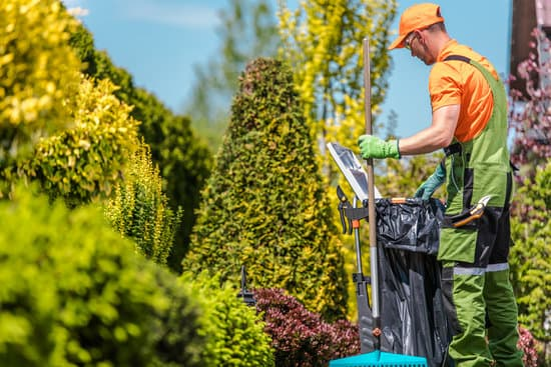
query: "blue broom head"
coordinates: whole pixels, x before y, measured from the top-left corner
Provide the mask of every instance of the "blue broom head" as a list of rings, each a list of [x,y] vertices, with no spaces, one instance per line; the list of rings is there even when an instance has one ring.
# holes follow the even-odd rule
[[[372,352],[330,361],[329,367],[428,367],[427,360],[423,357],[403,355],[377,351]]]

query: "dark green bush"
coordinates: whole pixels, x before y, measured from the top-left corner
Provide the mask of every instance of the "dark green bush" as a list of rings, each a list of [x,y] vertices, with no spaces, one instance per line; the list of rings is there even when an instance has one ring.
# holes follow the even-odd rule
[[[198,309],[174,275],[134,252],[134,246],[109,227],[99,209],[87,206],[70,212],[61,202],[50,206],[47,198],[33,196],[19,188],[15,193],[15,200],[0,202],[0,218],[3,228],[0,232],[0,346],[0,361],[6,366],[194,366],[198,366],[202,340],[198,335]]]
[[[341,249],[333,222],[332,210],[328,202],[315,151],[315,140],[311,138],[309,128],[305,123],[298,96],[294,89],[292,73],[282,62],[270,59],[256,59],[248,65],[240,80],[240,89],[232,104],[232,116],[225,140],[217,158],[216,165],[203,193],[203,202],[200,208],[188,256],[184,261],[184,268],[195,272],[206,270],[222,275],[234,284],[239,284],[240,267],[246,265],[250,278],[251,285],[256,288],[281,288],[287,290],[309,309],[320,313],[330,320],[343,318],[346,314],[346,286]]]
[[[211,277],[204,273],[196,277],[190,273],[184,273],[181,278],[182,283],[192,286],[194,299],[199,301],[203,310],[201,334],[208,339],[202,350],[201,358],[205,366],[222,367],[270,367],[274,365],[273,352],[270,338],[264,331],[264,323],[261,317],[257,315],[255,309],[246,305],[241,298],[237,298],[238,290],[228,285],[220,285],[219,277]]]

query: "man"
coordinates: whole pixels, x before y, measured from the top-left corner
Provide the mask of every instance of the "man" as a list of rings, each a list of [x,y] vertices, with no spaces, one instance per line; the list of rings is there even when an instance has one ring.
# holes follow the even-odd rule
[[[445,162],[438,166],[434,174],[420,186],[415,195],[428,199],[437,188],[445,182],[447,191],[446,221],[441,230],[438,258],[442,263],[443,290],[447,316],[453,336],[449,346],[449,354],[458,367],[485,366],[522,366],[522,353],[516,347],[518,339],[517,322],[517,307],[509,279],[508,257],[510,242],[509,208],[512,191],[512,177],[507,146],[507,102],[504,88],[494,68],[487,59],[465,46],[450,38],[446,30],[439,6],[434,4],[419,4],[408,8],[400,18],[399,36],[388,49],[405,48],[427,65],[433,65],[429,78],[429,89],[432,107],[432,125],[408,138],[386,141],[370,135],[363,135],[358,139],[362,158],[399,158],[403,155],[425,154],[443,148],[446,154]],[[464,212],[486,195],[492,195],[482,217],[473,222],[456,228],[452,223],[453,216]]]

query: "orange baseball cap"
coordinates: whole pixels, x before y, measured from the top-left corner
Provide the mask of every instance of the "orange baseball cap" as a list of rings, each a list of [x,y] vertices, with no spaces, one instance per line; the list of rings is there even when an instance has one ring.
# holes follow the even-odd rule
[[[400,19],[399,30],[399,35],[388,48],[390,50],[397,48],[403,48],[404,46],[403,42],[408,34],[413,31],[424,29],[436,23],[444,22],[444,19],[441,15],[440,10],[440,6],[430,3],[424,3],[411,6],[404,11]]]

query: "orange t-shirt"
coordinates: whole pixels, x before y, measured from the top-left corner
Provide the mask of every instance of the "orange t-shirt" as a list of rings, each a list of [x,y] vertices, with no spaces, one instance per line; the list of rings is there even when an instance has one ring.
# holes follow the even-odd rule
[[[460,113],[458,123],[454,135],[460,142],[465,142],[473,139],[484,129],[491,116],[494,106],[492,93],[488,83],[481,72],[473,66],[461,61],[454,60],[442,62],[445,58],[451,55],[459,55],[467,57],[481,64],[497,79],[498,75],[494,68],[488,60],[468,47],[460,44],[454,40],[450,40],[439,55],[436,62],[430,72],[429,79],[429,90],[431,99],[432,111],[444,106],[460,104]]]

